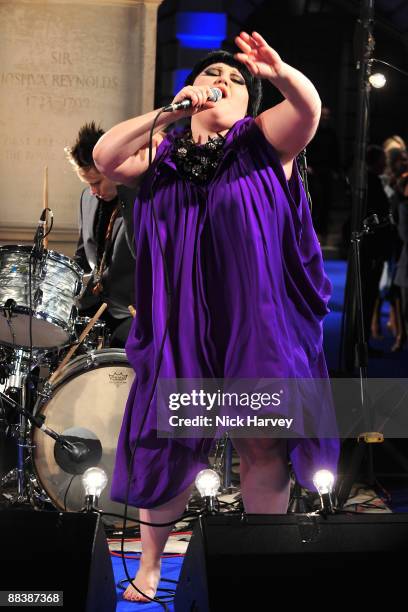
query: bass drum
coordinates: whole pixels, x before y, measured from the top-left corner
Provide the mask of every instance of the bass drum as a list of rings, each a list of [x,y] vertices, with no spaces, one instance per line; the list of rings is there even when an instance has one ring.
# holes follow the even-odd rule
[[[134,372],[128,361],[124,349],[103,349],[73,359],[62,371],[61,375],[51,388],[51,397],[42,406],[37,414],[43,415],[47,426],[71,440],[84,440],[91,449],[91,457],[84,467],[98,466],[106,471],[109,482],[100,497],[98,506],[102,511],[123,514],[124,505],[114,502],[109,497],[117,443],[127,398],[134,378]],[[34,471],[40,485],[58,509],[78,512],[84,505],[84,491],[80,474],[72,476],[78,469],[78,464],[72,463],[65,453],[58,448],[53,439],[34,428],[32,434]],[[128,506],[128,517],[138,518],[137,509]],[[106,522],[120,524],[120,519],[108,516]]]

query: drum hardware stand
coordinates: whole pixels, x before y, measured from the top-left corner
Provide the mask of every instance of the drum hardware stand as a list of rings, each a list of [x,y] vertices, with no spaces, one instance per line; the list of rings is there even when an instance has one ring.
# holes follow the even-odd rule
[[[11,338],[14,345],[15,343],[15,336],[12,323],[13,312],[17,304],[14,299],[8,298],[2,307],[3,313],[10,332]]]
[[[302,493],[302,489],[298,482],[295,480],[292,491],[292,497],[291,497],[288,509],[288,513],[303,514],[308,512],[305,497]]]
[[[16,305],[16,301],[14,299],[8,298],[2,307],[3,312],[4,316],[8,322],[12,319],[14,309],[15,309]]]
[[[3,404],[1,400],[0,401],[0,435],[6,433],[7,431],[7,425],[6,412]]]
[[[27,463],[31,462],[31,456],[26,452],[34,447],[26,441],[30,422],[41,429],[61,445],[65,452],[69,453],[73,461],[80,463],[86,459],[91,451],[86,444],[79,442],[72,443],[44,425],[44,415],[38,414],[40,406],[51,397],[53,384],[60,374],[63,368],[86,338],[93,326],[107,306],[103,304],[82,333],[78,342],[73,346],[48,380],[44,384],[41,390],[37,390],[38,397],[32,412],[27,409],[27,384],[29,384],[29,362],[26,352],[20,348],[14,351],[11,367],[7,365],[7,373],[8,385],[6,393],[0,393],[0,402],[2,399],[18,411],[18,422],[14,427],[14,434],[17,439],[17,467],[12,470],[0,480],[0,489],[4,487],[13,481],[17,481],[17,492],[14,498],[9,498],[9,504],[23,504],[32,501],[34,497],[43,503],[52,501],[43,496],[37,489],[37,483],[33,478],[26,474]],[[15,402],[9,395],[18,394],[19,403]]]
[[[2,480],[2,484],[11,480],[16,476],[17,488],[17,494],[13,502],[18,504],[27,502],[28,500],[25,478],[25,452],[29,445],[27,445],[27,421],[26,416],[23,412],[19,412],[18,417],[18,423],[14,427],[14,434],[17,439],[17,467],[8,474]],[[11,404],[9,394],[17,394],[22,405],[26,406],[27,365],[25,362],[23,349],[19,349],[14,352],[14,358],[10,368],[9,383],[7,389],[7,394],[1,394],[2,399]]]
[[[9,504],[21,504],[32,502],[33,497],[41,498],[41,502],[48,501],[36,492],[36,488],[33,484],[33,480],[26,476],[26,465],[30,463],[31,457],[26,451],[34,448],[27,440],[27,435],[30,428],[30,423],[40,429],[47,435],[54,439],[70,456],[74,462],[80,463],[89,456],[90,449],[82,442],[70,442],[44,424],[45,416],[40,414],[33,414],[26,405],[27,401],[28,368],[24,350],[20,348],[14,352],[8,386],[5,393],[0,391],[0,403],[2,400],[18,412],[18,422],[14,427],[17,444],[17,467],[13,469],[0,480],[0,487],[3,488],[9,483],[16,480],[17,484],[17,494],[13,497],[9,497]],[[44,400],[50,397],[51,386],[48,381],[41,391],[37,391],[38,397],[33,413],[35,413]],[[9,396],[13,394],[18,394],[19,403]]]
[[[27,414],[31,415],[28,409],[27,386],[30,384],[29,379],[29,361],[27,358],[27,351],[21,348],[13,349],[10,361],[10,365],[7,364],[7,387],[3,393],[0,393],[0,403],[4,401],[14,408],[17,408],[18,416],[18,422],[7,427],[6,422],[6,430],[10,431],[11,436],[15,438],[17,442],[17,466],[8,472],[0,481],[0,488],[4,488],[11,482],[16,482],[17,486],[17,492],[15,496],[9,499],[10,503],[23,504],[30,501],[30,489],[27,482],[26,473],[27,466],[30,462],[30,456],[26,451],[30,450],[34,447],[28,442],[27,437],[30,428]],[[13,400],[13,396],[17,397],[20,404],[25,407],[23,412],[18,409],[19,404]]]
[[[92,350],[88,352],[86,356],[86,368],[88,369],[95,366],[95,350]]]
[[[8,379],[10,375],[11,371],[10,367],[7,361],[7,355],[5,351],[1,346],[0,349],[0,385],[4,385]]]
[[[64,449],[64,451],[68,453],[73,461],[80,463],[86,459],[91,451],[85,443],[81,442],[72,442],[45,425],[45,416],[41,414],[34,416],[31,412],[2,392],[0,392],[0,398],[10,405],[24,418],[24,422],[28,421],[33,425],[39,429],[46,435],[50,437]],[[33,448],[32,446],[24,445],[24,448]]]
[[[224,494],[231,494],[236,493],[240,490],[236,487],[232,486],[231,474],[232,470],[232,443],[228,433],[225,433],[223,437],[218,440],[217,439],[213,468],[216,472],[218,472],[222,477],[221,487],[222,486],[221,492]]]

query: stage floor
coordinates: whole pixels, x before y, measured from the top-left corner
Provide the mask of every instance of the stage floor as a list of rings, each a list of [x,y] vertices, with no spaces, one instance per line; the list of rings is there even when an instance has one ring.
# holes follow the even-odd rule
[[[166,581],[167,579],[177,581],[179,576],[183,560],[183,557],[166,558],[162,560],[162,579],[158,587],[165,589],[175,589],[176,584]],[[146,612],[163,610],[162,606],[157,603],[145,603],[129,602],[122,599],[123,590],[117,588],[117,603],[116,612],[129,612],[136,609],[146,610]],[[121,558],[112,556],[112,562],[114,573],[115,581],[116,585],[121,579],[125,578],[125,574]],[[133,578],[138,568],[139,562],[136,560],[126,559],[129,572]],[[167,603],[169,611],[173,611],[174,607],[172,603]],[[159,591],[156,595],[166,595],[165,591]]]

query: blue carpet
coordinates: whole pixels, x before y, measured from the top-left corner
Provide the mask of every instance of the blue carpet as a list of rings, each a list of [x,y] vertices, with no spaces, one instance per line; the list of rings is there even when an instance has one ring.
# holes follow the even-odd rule
[[[182,565],[183,557],[174,557],[172,558],[166,558],[162,560],[162,579],[159,586],[165,589],[175,589],[176,585],[163,580],[163,578],[174,580],[178,580],[179,575]],[[129,612],[132,610],[144,610],[147,612],[157,612],[164,609],[157,603],[141,603],[124,601],[122,595],[124,590],[117,588],[117,603],[116,612]],[[126,577],[124,570],[122,561],[119,557],[111,556],[114,574],[115,584]],[[139,565],[139,560],[126,559],[128,570],[133,579]],[[168,602],[168,608],[170,612],[174,611],[174,605]],[[158,595],[165,595],[165,592],[158,592]]]
[[[347,262],[342,260],[328,260],[324,262],[325,270],[331,281],[333,289],[329,307],[332,312],[342,312],[344,299],[344,291],[346,275]]]
[[[333,284],[333,293],[329,304],[330,312],[324,322],[324,347],[328,370],[339,370],[339,356],[341,333],[341,324],[347,265],[346,261],[335,261],[329,260],[324,262],[326,272]],[[381,326],[384,340],[371,340],[370,343],[373,348],[382,350],[384,354],[379,357],[369,357],[368,376],[375,378],[404,378],[408,376],[408,348],[392,354],[390,350],[394,340],[386,325],[389,311],[389,304],[385,302],[382,309]]]
[[[388,488],[390,499],[386,501],[394,513],[408,513],[408,487],[397,484]]]
[[[340,335],[342,314],[346,271],[346,261],[329,260],[324,262],[325,270],[331,281],[333,290],[329,305],[330,312],[324,320],[324,348],[327,364],[329,370],[339,370]]]

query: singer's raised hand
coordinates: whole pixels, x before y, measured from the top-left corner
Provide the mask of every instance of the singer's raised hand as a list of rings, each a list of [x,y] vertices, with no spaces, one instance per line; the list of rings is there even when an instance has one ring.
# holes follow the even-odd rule
[[[278,54],[264,39],[259,33],[254,32],[250,36],[247,32],[242,32],[234,39],[241,52],[235,54],[235,58],[247,66],[251,73],[255,76],[262,79],[268,79],[272,81],[284,75],[285,65]]]
[[[192,115],[215,106],[215,102],[209,100],[213,93],[210,86],[192,86],[188,85],[181,89],[176,95],[172,101],[172,104],[178,103],[186,99],[190,99],[192,104],[189,109],[181,111],[175,111],[184,115]]]

